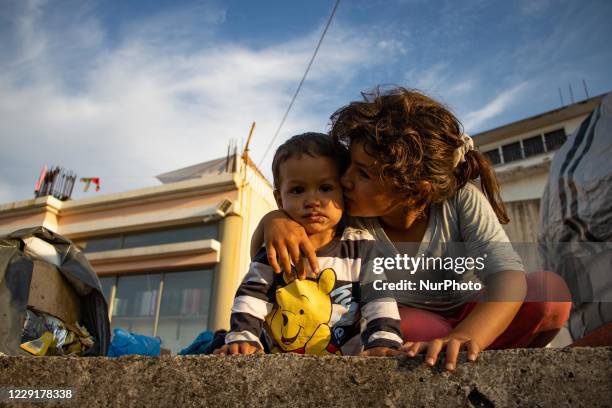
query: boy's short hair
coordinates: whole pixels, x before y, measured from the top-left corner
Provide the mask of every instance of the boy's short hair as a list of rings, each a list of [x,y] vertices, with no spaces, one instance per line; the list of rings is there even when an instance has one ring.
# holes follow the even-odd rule
[[[313,132],[306,132],[292,137],[279,146],[275,153],[272,164],[272,169],[274,181],[274,187],[277,191],[281,185],[280,166],[288,159],[306,154],[312,157],[325,157],[334,161],[338,167],[339,174],[341,174],[346,170],[349,160],[348,149],[326,134]],[[305,169],[305,171],[311,171],[311,169]]]

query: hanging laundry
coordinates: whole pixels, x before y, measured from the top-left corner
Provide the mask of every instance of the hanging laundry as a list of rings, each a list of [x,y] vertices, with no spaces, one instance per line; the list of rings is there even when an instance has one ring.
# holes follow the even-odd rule
[[[98,192],[100,189],[101,185],[100,178],[96,177],[92,177],[94,178],[80,178],[80,181],[85,183],[84,192],[87,192],[91,184],[92,183],[96,185],[96,190],[94,191]]]

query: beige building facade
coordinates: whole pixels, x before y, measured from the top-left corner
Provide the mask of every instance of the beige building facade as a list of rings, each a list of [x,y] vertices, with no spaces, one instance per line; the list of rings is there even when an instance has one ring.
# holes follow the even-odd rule
[[[586,100],[477,134],[473,135],[474,142],[477,149],[486,154],[493,164],[501,187],[502,198],[507,207],[511,223],[504,226],[512,242],[537,242],[540,200],[546,186],[551,161],[558,149],[602,100],[605,95],[600,95]]]
[[[141,189],[75,200],[62,201],[50,196],[0,205],[0,236],[22,228],[43,226],[70,239],[82,249],[101,281],[110,308],[111,326],[162,338],[162,346],[177,352],[191,343],[202,330],[228,328],[232,300],[238,284],[248,267],[250,238],[262,216],[276,207],[271,185],[252,163],[246,164],[241,157],[234,155],[157,176],[162,185]]]

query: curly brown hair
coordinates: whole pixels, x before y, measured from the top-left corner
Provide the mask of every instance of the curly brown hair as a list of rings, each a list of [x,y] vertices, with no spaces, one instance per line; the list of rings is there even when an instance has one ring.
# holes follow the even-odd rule
[[[417,91],[399,87],[384,90],[379,86],[375,90],[362,94],[364,100],[352,102],[336,111],[331,117],[331,137],[348,148],[354,142],[363,143],[366,152],[376,158],[380,166],[380,179],[391,182],[394,187],[412,197],[422,196],[422,182],[428,182],[432,189],[418,203],[440,203],[450,198],[469,181],[480,178],[483,192],[490,203],[501,224],[507,224],[509,220],[499,192],[499,186],[491,164],[486,157],[476,150],[471,150],[465,154],[465,160],[453,168],[453,152],[464,144],[461,138],[463,131],[461,123],[444,105]]]

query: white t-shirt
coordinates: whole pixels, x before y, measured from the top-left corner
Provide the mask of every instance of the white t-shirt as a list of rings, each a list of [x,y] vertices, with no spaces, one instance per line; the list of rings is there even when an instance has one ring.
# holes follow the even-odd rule
[[[387,279],[391,282],[414,281],[411,291],[407,288],[392,290],[399,304],[440,312],[451,312],[471,299],[478,291],[464,290],[471,281],[473,289],[476,283],[482,284],[490,275],[502,271],[524,271],[523,263],[509,241],[491,206],[484,195],[475,185],[469,183],[458,191],[456,195],[443,203],[431,206],[429,222],[421,243],[392,243],[376,218],[351,217],[348,222],[356,227],[368,230],[377,241],[380,251],[388,257],[395,257],[408,251],[421,258],[421,265],[427,265],[427,268],[420,267],[411,275],[411,267],[405,268],[406,264],[402,262],[401,268],[385,269]],[[469,257],[475,261],[470,263],[471,268],[465,268],[465,262]],[[437,284],[449,286],[440,288]],[[458,267],[462,262],[464,267]],[[450,286],[452,282],[458,284]]]

